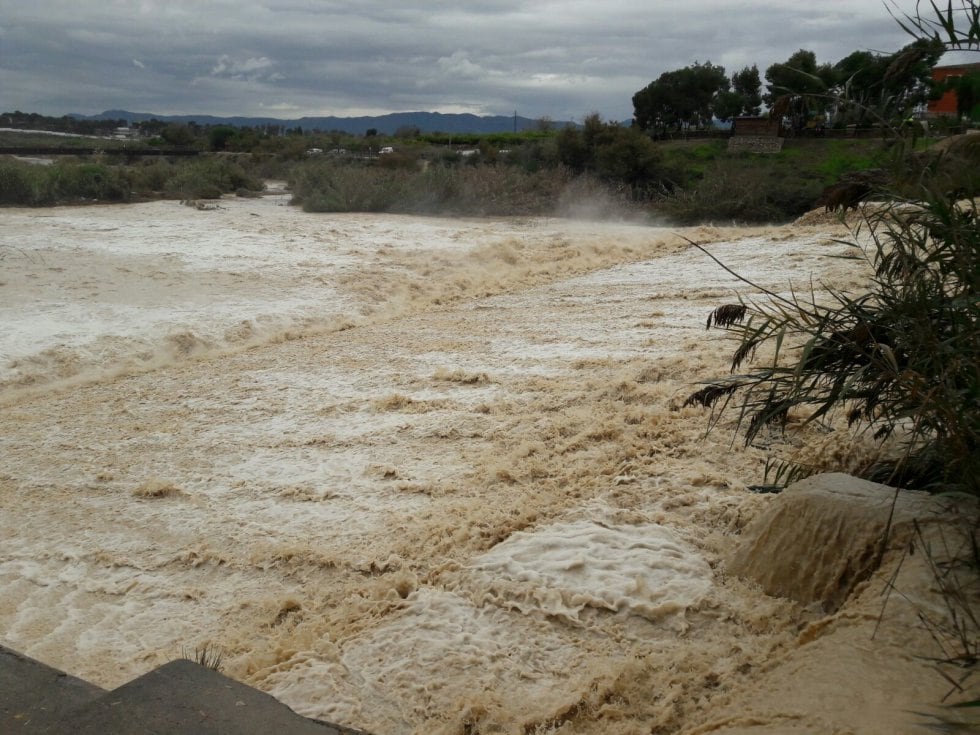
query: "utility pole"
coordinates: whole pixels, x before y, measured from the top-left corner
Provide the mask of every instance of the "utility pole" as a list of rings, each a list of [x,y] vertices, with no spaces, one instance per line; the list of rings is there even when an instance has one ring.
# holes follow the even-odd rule
[[[517,131],[517,112],[515,109],[514,116],[514,132],[516,135]]]

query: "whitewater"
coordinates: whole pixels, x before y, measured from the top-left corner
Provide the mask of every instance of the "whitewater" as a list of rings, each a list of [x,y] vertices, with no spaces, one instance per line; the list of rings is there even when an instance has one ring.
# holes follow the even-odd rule
[[[277,184],[264,197],[197,204],[166,202],[0,211],[0,643],[110,689],[178,656],[206,647],[221,651],[223,672],[275,696],[298,712],[382,735],[421,733],[891,733],[908,731],[913,713],[941,699],[948,685],[923,662],[932,641],[898,612],[879,623],[881,583],[874,580],[832,615],[764,592],[726,569],[746,526],[773,501],[747,488],[761,481],[770,447],[742,447],[729,416],[708,434],[705,409],[682,405],[699,380],[727,373],[731,344],[704,324],[710,310],[754,292],[692,245],[696,241],[748,280],[783,294],[825,284],[857,292],[869,277],[859,261],[845,260],[847,232],[831,215],[780,227],[671,227],[544,218],[465,219],[301,212]],[[815,433],[793,441],[846,455],[857,449]]]

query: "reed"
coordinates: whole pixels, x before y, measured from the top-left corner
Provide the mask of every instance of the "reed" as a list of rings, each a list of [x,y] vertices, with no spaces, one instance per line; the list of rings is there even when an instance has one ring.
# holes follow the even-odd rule
[[[918,202],[894,200],[865,219],[870,245],[860,245],[856,236],[849,243],[852,259],[869,261],[873,274],[867,292],[854,296],[835,290],[783,296],[759,287],[759,297],[718,307],[708,321],[736,337],[729,376],[710,380],[685,403],[713,408],[712,423],[731,404],[738,406],[738,425],[749,445],[767,428],[785,429],[789,415],[805,415],[804,425],[841,416],[851,431],[867,433],[888,449],[862,473],[866,478],[904,487],[936,491],[959,490],[980,496],[980,224],[975,200],[959,202],[923,184]],[[777,474],[799,477],[803,472],[786,462],[774,466]],[[758,365],[753,358],[764,344],[770,357]]]

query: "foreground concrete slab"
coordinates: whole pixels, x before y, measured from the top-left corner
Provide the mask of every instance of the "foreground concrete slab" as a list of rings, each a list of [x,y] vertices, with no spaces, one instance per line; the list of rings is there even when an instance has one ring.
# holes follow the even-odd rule
[[[156,733],[172,735],[269,735],[362,735],[357,731],[302,717],[272,697],[188,660],[176,660],[150,672],[85,706],[74,715],[70,732],[79,735],[147,735]]]
[[[0,645],[0,733],[25,732],[57,732],[56,725],[69,713],[105,695],[105,690]]]
[[[189,660],[176,660],[109,692],[0,645],[0,734],[23,733],[56,735],[269,735],[367,735],[359,731],[302,717],[272,697]]]

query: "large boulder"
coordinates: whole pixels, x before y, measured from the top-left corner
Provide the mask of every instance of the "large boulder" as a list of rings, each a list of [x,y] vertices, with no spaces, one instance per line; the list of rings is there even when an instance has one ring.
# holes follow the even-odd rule
[[[758,583],[768,595],[790,598],[806,606],[818,606],[825,612],[835,612],[853,590],[873,573],[887,551],[907,546],[914,538],[916,522],[923,529],[950,515],[952,501],[918,492],[905,491],[838,473],[830,473],[811,477],[794,484],[775,497],[771,506],[750,524],[728,568],[731,573]]]

